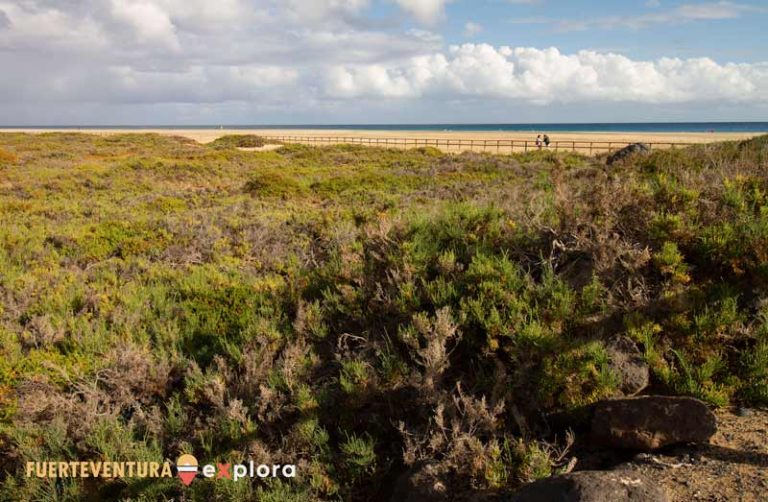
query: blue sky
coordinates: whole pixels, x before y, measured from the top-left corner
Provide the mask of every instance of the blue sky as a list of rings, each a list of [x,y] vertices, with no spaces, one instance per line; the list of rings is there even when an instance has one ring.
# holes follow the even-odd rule
[[[723,3],[719,2],[631,1],[581,0],[559,1],[554,0],[546,1],[514,3],[502,0],[493,0],[484,2],[458,2],[448,5],[444,34],[451,44],[466,42],[464,24],[469,20],[482,26],[482,31],[473,38],[496,45],[555,46],[566,52],[573,52],[585,49],[619,52],[634,59],[652,59],[665,56],[688,57],[710,57],[719,62],[756,62],[764,59],[768,43],[767,2]],[[710,19],[695,19],[685,15],[685,6],[701,6],[700,16],[706,17],[706,9],[711,10]],[[740,7],[753,7],[751,11]],[[576,26],[580,22],[587,25]]]
[[[0,80],[0,125],[96,124],[240,124],[464,122],[540,122],[765,120],[768,116],[768,7],[765,1],[570,0],[139,0],[0,0],[0,61],[6,77]]]

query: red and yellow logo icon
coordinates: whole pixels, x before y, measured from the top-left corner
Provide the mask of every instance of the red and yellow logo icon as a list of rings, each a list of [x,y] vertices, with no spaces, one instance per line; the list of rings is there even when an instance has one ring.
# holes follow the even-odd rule
[[[177,460],[176,465],[178,476],[184,484],[184,485],[189,486],[197,475],[199,466],[197,459],[193,456],[188,454],[183,454]]]

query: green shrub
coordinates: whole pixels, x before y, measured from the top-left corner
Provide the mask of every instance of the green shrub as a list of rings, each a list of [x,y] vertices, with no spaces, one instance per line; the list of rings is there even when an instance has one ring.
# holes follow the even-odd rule
[[[684,259],[677,246],[674,242],[665,242],[660,251],[654,254],[654,262],[659,269],[663,276],[673,284],[687,284],[691,279],[689,273],[689,268],[686,264]]]
[[[339,383],[342,390],[348,394],[358,394],[363,392],[369,382],[369,370],[366,362],[361,361],[351,360],[343,362],[339,378]]]
[[[244,184],[244,191],[252,195],[257,195],[263,197],[280,197],[285,198],[299,196],[307,192],[307,189],[296,179],[282,173],[273,171],[258,172],[249,180]]]
[[[741,396],[747,403],[751,403],[759,406],[768,406],[768,315],[762,313],[763,321],[754,346],[744,350],[740,357],[742,368],[742,372],[741,377],[742,381]]]
[[[373,438],[367,435],[344,434],[344,440],[341,444],[340,448],[344,458],[345,467],[349,470],[354,478],[369,474],[376,468],[376,459],[375,444]]]
[[[721,356],[715,355],[705,360],[702,364],[692,365],[684,353],[673,350],[676,361],[674,368],[664,375],[666,383],[678,394],[689,395],[721,407],[729,404],[730,389],[722,384],[717,382],[716,378],[725,368],[724,362]]]
[[[555,406],[568,409],[586,405],[616,393],[619,381],[618,376],[610,368],[607,353],[604,346],[599,342],[595,341],[569,348],[561,348],[558,354],[553,354],[544,360],[544,365],[542,378],[538,385],[541,400],[547,406]]]
[[[262,147],[266,144],[266,140],[260,136],[249,134],[242,135],[225,135],[218,138],[208,145],[216,149],[237,148],[258,148]]]

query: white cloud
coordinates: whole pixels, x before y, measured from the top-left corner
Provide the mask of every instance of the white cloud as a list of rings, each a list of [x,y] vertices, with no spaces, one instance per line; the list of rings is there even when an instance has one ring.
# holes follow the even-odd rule
[[[325,93],[334,98],[451,96],[455,98],[475,98],[513,100],[537,104],[595,102],[680,103],[722,100],[729,102],[768,102],[768,64],[719,64],[707,58],[687,59],[663,58],[656,61],[635,61],[621,55],[582,51],[575,54],[563,54],[555,48],[548,49],[495,47],[485,44],[467,44],[451,47],[447,54],[440,53],[414,58],[404,64],[395,66],[369,66],[335,67],[326,75]]]
[[[295,69],[266,66],[192,66],[182,71],[172,73],[159,71],[139,71],[128,66],[110,67],[103,76],[104,86],[102,93],[88,98],[125,103],[220,103],[230,101],[257,101],[264,99],[266,90],[271,101],[278,102],[289,99],[298,78],[298,73]]]
[[[753,6],[739,4],[727,1],[722,1],[715,3],[693,4],[681,5],[675,12],[676,16],[682,19],[698,20],[719,19],[733,19],[741,17],[743,13],[756,10]]]
[[[396,3],[404,10],[414,16],[416,20],[423,24],[432,25],[442,18],[446,4],[453,0],[395,0]]]
[[[443,113],[452,121],[449,110],[458,103],[471,111],[462,116],[472,120],[518,105],[544,111],[543,105],[591,107],[593,103],[611,103],[602,110],[614,110],[620,104],[679,103],[733,104],[753,116],[768,108],[768,64],[720,64],[711,60],[662,58],[652,61],[633,60],[619,54],[586,51],[565,54],[555,49],[496,47],[485,44],[468,44],[446,48],[440,35],[424,29],[407,31],[399,18],[369,18],[374,0],[164,0],[0,0],[0,117],[0,123],[41,123],[54,120],[120,122],[122,117],[135,117],[147,122],[203,119],[248,109],[244,120],[256,120],[261,110],[271,110],[280,122],[301,115],[306,119],[326,123],[334,112],[341,121],[355,113],[359,120],[377,120],[367,113],[374,108],[393,115],[412,113],[419,121]],[[422,2],[396,0],[421,23],[436,22],[443,14],[447,0]],[[674,11],[688,19],[708,19],[744,8],[718,1],[709,10],[685,8]],[[464,26],[467,36],[476,36],[483,27],[471,21]],[[479,108],[486,111],[481,115],[470,115]]]
[[[757,13],[766,12],[767,9],[751,5],[736,3],[728,1],[710,2],[711,3],[684,4],[670,10],[630,16],[597,16],[593,18],[580,20],[562,19],[549,19],[550,23],[563,31],[585,30],[595,27],[607,28],[611,29],[616,28],[640,29],[651,25],[674,24],[696,21],[737,19],[748,13]],[[657,7],[661,4],[652,0],[645,4],[650,7]]]
[[[483,31],[483,26],[478,23],[471,21],[465,23],[463,32],[465,37],[471,38],[476,36]]]
[[[238,24],[254,18],[254,12],[245,0],[160,0],[156,2],[173,19],[173,23],[180,28],[208,31],[213,28],[220,28],[223,23],[229,26],[233,23]]]
[[[115,19],[124,22],[133,30],[138,41],[141,42],[161,44],[176,51],[181,47],[176,34],[176,29],[170,17],[169,13],[158,5],[148,0],[111,0],[111,11]]]
[[[348,20],[361,12],[370,5],[370,0],[277,0],[278,9],[283,9],[288,12],[292,19],[305,23],[312,24],[337,20],[343,21]]]
[[[101,49],[105,47],[108,36],[102,25],[94,21],[91,17],[72,15],[43,4],[36,8],[30,8],[26,5],[3,1],[0,1],[0,11],[4,12],[5,23],[6,27],[0,33],[0,48],[7,51],[30,50],[47,50],[54,46],[60,51],[88,51]]]

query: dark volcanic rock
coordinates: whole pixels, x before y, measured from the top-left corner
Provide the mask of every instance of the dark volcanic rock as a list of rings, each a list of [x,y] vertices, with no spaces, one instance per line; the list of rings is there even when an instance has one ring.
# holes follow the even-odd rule
[[[622,501],[645,502],[667,502],[668,498],[662,489],[650,482],[646,477],[632,473],[605,471],[582,471],[540,480],[524,487],[512,494],[510,502],[617,502]]]
[[[629,157],[639,154],[646,154],[650,153],[651,149],[649,146],[643,143],[634,143],[636,144],[631,144],[611,154],[607,159],[607,165],[612,165],[617,162],[624,160]]]
[[[447,489],[434,465],[429,463],[415,466],[403,474],[397,479],[391,499],[392,502],[438,502],[447,500]]]
[[[634,396],[643,390],[648,386],[650,377],[649,367],[645,361],[643,355],[635,343],[627,337],[621,336],[608,342],[606,346],[609,358],[609,365],[620,378],[620,389],[623,394],[627,396]]]
[[[689,397],[646,396],[634,398],[611,400],[596,403],[591,423],[591,435],[594,440],[604,446],[615,448],[642,451],[651,451],[665,446],[682,443],[702,443],[708,441],[717,429],[715,416],[703,402]]]

